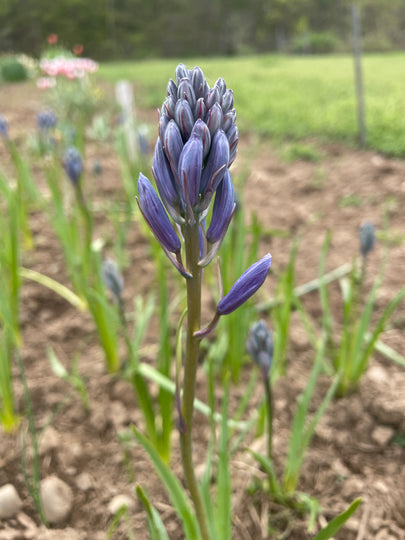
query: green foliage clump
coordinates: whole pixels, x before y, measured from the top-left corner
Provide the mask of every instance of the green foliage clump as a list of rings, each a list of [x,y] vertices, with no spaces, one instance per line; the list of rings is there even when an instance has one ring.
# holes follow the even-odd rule
[[[291,48],[293,53],[308,54],[326,54],[336,52],[339,47],[339,41],[336,35],[332,32],[328,31],[322,32],[308,32],[298,35],[293,39]]]
[[[28,72],[25,66],[15,57],[7,57],[0,63],[1,77],[5,82],[15,82],[24,81],[29,77]]]

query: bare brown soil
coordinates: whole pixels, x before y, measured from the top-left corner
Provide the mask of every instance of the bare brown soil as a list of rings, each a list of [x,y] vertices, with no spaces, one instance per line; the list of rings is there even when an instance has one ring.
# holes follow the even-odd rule
[[[105,372],[104,359],[90,315],[78,311],[56,294],[33,282],[24,281],[21,310],[23,334],[22,354],[39,438],[41,476],[57,475],[73,489],[74,505],[66,521],[48,530],[41,526],[26,487],[20,463],[22,433],[28,431],[25,419],[15,434],[0,433],[0,486],[12,482],[23,500],[23,510],[14,518],[0,522],[0,539],[43,539],[102,540],[112,520],[107,505],[116,494],[126,494],[134,501],[127,520],[123,520],[114,534],[113,539],[136,538],[149,538],[144,511],[134,495],[135,482],[147,488],[173,540],[183,539],[178,520],[144,452],[138,447],[131,448],[127,459],[116,433],[133,423],[142,428],[142,420],[130,384]],[[405,161],[388,159],[372,152],[355,150],[336,144],[318,146],[321,159],[315,163],[302,161],[284,162],[280,151],[268,141],[247,137],[241,141],[236,171],[247,165],[249,173],[241,195],[248,221],[254,211],[265,229],[274,233],[262,236],[261,255],[270,250],[273,256],[272,271],[258,299],[271,298],[275,284],[274,276],[286,265],[294,235],[301,237],[296,269],[298,285],[317,277],[320,249],[328,228],[334,232],[328,263],[328,271],[352,260],[358,251],[358,226],[366,219],[373,221],[381,238],[369,259],[366,286],[369,290],[383,257],[383,235],[388,238],[389,254],[385,280],[378,294],[377,315],[404,285],[405,249]],[[317,428],[303,467],[298,489],[318,499],[323,507],[316,526],[325,524],[359,495],[364,501],[352,519],[335,538],[339,540],[405,540],[405,371],[376,352],[357,392],[332,403]],[[232,460],[234,535],[235,540],[269,538],[310,539],[305,518],[291,517],[288,530],[284,511],[260,491],[251,494],[253,479],[264,478],[256,463],[241,449]],[[307,379],[314,353],[297,314],[293,312],[287,374],[274,387],[276,411],[274,448],[276,469],[282,470],[292,417],[298,397]],[[44,213],[32,212],[31,219],[35,248],[23,254],[23,265],[43,273],[69,286],[60,246]],[[146,239],[135,221],[127,240],[128,266],[124,269],[126,309],[132,312],[134,295],[147,293],[157,283]],[[8,118],[11,133],[22,144],[27,133],[35,131],[36,113],[41,108],[39,94],[31,85],[0,87],[1,112]],[[86,188],[96,201],[122,200],[122,186],[117,159],[111,147],[88,147],[87,161],[89,169],[93,156],[101,159],[104,171],[97,179],[88,171]],[[75,354],[79,359],[79,368],[90,395],[89,413],[68,385],[53,375],[45,351],[51,345],[63,363],[69,367]],[[381,339],[398,352],[405,355],[405,304],[400,305]],[[208,437],[207,421],[197,413],[195,419],[195,469],[203,464]],[[241,384],[231,388],[231,403],[234,408],[243,395],[252,365],[246,364]],[[102,213],[97,214],[97,230],[110,247],[114,241],[113,231]],[[318,293],[312,292],[303,299],[313,321],[321,316]],[[334,315],[341,314],[341,297],[338,283],[330,286]],[[23,389],[15,366],[15,393],[20,410],[23,406]],[[173,468],[181,476],[178,452],[178,436],[173,433]],[[318,406],[329,384],[325,376],[316,392],[314,407]],[[200,372],[197,395],[206,401],[205,375]],[[4,148],[0,143],[1,168],[11,170]],[[261,438],[249,442],[255,450],[264,452],[265,441]],[[274,535],[270,537],[266,527],[268,513],[273,515]],[[154,324],[146,342],[156,346],[157,331]],[[43,176],[39,162],[32,169],[41,186]],[[383,211],[389,216],[388,232],[383,230]],[[154,113],[146,112],[144,118],[154,118]],[[154,362],[152,353],[143,360]]]

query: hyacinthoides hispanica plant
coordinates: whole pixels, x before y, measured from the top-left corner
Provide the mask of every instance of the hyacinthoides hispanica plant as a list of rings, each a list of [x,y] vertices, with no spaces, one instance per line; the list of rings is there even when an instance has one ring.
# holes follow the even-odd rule
[[[176,67],[176,81],[170,79],[167,89],[167,96],[160,111],[159,124],[159,134],[155,148],[152,169],[160,199],[147,177],[140,173],[138,181],[139,207],[147,223],[169,259],[185,279],[187,294],[186,336],[183,381],[181,392],[178,383],[177,394],[181,454],[184,475],[194,506],[198,522],[199,536],[205,540],[211,538],[206,509],[194,470],[192,436],[195,389],[200,341],[214,329],[221,316],[232,313],[257,291],[265,281],[271,262],[270,253],[254,264],[234,283],[228,293],[218,303],[212,320],[205,329],[201,329],[201,290],[203,270],[215,257],[235,211],[234,191],[229,169],[236,156],[238,138],[233,93],[220,77],[211,89],[200,68],[187,69],[182,63]],[[213,200],[211,218],[208,227],[206,222]],[[144,438],[135,430],[139,439],[149,448]]]
[[[305,388],[299,400],[292,424],[283,477],[279,481],[273,461],[273,419],[276,413],[273,400],[272,389],[273,379],[270,375],[273,365],[274,342],[272,333],[263,319],[252,325],[246,344],[247,351],[259,368],[264,387],[267,423],[267,451],[265,456],[249,450],[267,474],[268,483],[267,490],[273,501],[284,506],[300,512],[310,512],[308,531],[312,532],[320,507],[318,502],[305,493],[297,491],[298,480],[304,458],[317,424],[325,411],[336,390],[339,378],[335,378],[317,410],[309,420],[308,415],[309,404],[314,392],[318,378],[323,366],[323,358],[325,350],[325,335],[319,342],[313,368]],[[356,499],[345,511],[334,518],[327,527],[318,533],[315,540],[325,540],[333,536],[344,524],[355,511],[362,500]]]
[[[405,296],[405,287],[402,287],[386,307],[376,321],[372,320],[378,292],[384,276],[385,262],[383,258],[379,271],[373,282],[370,292],[366,296],[364,283],[368,258],[375,245],[375,228],[371,222],[366,222],[360,227],[359,234],[360,266],[354,261],[349,277],[340,279],[343,303],[342,329],[339,335],[334,330],[335,322],[331,312],[326,284],[322,284],[320,288],[320,295],[323,312],[324,327],[328,336],[329,351],[332,361],[332,367],[340,377],[337,393],[342,396],[356,389],[360,380],[368,365],[369,360],[377,346],[379,337],[386,327],[389,319]],[[326,259],[331,241],[330,231],[326,236],[322,249],[319,271],[320,275],[324,274]]]

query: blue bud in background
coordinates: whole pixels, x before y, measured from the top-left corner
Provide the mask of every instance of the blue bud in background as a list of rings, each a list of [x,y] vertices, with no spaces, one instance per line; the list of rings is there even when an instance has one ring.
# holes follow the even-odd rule
[[[101,176],[103,172],[103,168],[102,163],[98,158],[96,158],[93,160],[92,167],[92,172],[94,176]]]
[[[228,293],[217,305],[217,312],[221,315],[225,315],[231,313],[243,304],[247,300],[261,287],[265,280],[269,271],[271,264],[271,256],[268,252],[262,259],[255,263],[247,270],[242,275],[234,284]]]
[[[265,375],[268,376],[273,360],[273,338],[272,333],[263,319],[253,324],[249,331],[249,335],[246,344],[247,351],[251,357]]]
[[[364,259],[373,249],[375,245],[375,228],[372,222],[366,221],[361,225],[359,230],[360,248],[360,253]]]
[[[80,153],[77,148],[73,147],[69,147],[65,152],[63,160],[63,163],[66,173],[73,185],[77,185],[83,172],[83,161]]]
[[[138,203],[142,213],[149,226],[159,243],[168,251],[174,253],[178,253],[182,247],[179,239],[158,196],[147,178],[141,172],[138,181],[138,185],[139,199]]]
[[[41,131],[45,131],[50,130],[55,128],[57,124],[57,118],[55,114],[51,111],[43,111],[38,114],[37,119],[37,125],[39,130]]]
[[[7,121],[4,116],[0,115],[0,137],[2,137],[4,139],[8,139],[8,125]]]
[[[110,259],[103,260],[102,269],[102,274],[103,280],[107,288],[109,289],[118,302],[121,298],[124,287],[124,282],[123,277],[119,270],[117,265],[114,261]]]

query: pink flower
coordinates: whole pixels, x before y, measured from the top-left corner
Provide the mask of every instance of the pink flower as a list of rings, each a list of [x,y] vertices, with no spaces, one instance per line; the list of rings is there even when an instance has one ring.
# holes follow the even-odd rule
[[[78,56],[82,54],[84,49],[83,45],[81,44],[77,44],[73,46],[72,50],[74,54]]]
[[[47,89],[52,88],[56,86],[56,79],[53,77],[42,77],[37,80],[36,85],[39,89]]]
[[[58,41],[58,35],[54,33],[51,33],[47,38],[47,40],[48,44],[53,45],[55,45]]]

